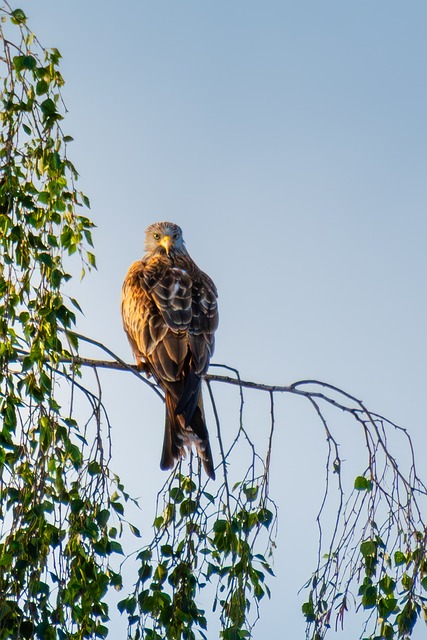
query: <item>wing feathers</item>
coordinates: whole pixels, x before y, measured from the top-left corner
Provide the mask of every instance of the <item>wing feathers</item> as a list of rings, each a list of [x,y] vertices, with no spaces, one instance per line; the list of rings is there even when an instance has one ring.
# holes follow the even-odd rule
[[[149,290],[156,304],[162,315],[163,319],[172,330],[187,330],[192,320],[192,282],[190,277],[184,270],[176,268],[166,268],[162,265],[163,268],[159,268],[157,272],[157,280],[152,273],[149,282]]]
[[[150,359],[153,371],[160,384],[163,382],[174,382],[180,378],[188,348],[187,342],[173,335],[167,334],[162,341],[160,341],[150,355]]]

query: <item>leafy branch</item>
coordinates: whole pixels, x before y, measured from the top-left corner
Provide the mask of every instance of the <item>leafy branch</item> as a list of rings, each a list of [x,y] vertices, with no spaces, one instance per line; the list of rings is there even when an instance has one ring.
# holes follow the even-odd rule
[[[243,379],[233,370],[234,376],[211,374],[205,376],[213,406],[221,452],[222,484],[215,497],[205,491],[197,474],[173,476],[163,490],[163,506],[155,521],[155,535],[151,544],[142,550],[139,558],[145,562],[142,575],[157,576],[155,565],[149,573],[147,562],[152,560],[152,548],[165,548],[168,559],[156,559],[172,571],[182,554],[189,551],[184,543],[186,527],[191,528],[194,563],[186,568],[199,576],[210,555],[219,558],[215,543],[224,544],[222,551],[233,556],[232,567],[245,565],[243,537],[238,544],[233,536],[253,534],[263,528],[269,533],[266,556],[270,557],[275,543],[270,531],[276,520],[276,509],[269,496],[269,467],[275,420],[275,399],[277,395],[296,395],[310,403],[324,431],[327,447],[325,488],[317,519],[319,534],[317,566],[307,584],[308,598],[302,607],[307,623],[307,638],[322,639],[332,626],[343,625],[346,613],[351,607],[367,610],[381,638],[407,637],[421,614],[426,611],[424,591],[427,587],[426,568],[426,529],[423,517],[427,490],[417,471],[413,444],[407,431],[379,414],[369,411],[360,400],[333,385],[313,380],[299,381],[287,386],[261,384]],[[360,430],[366,461],[360,474],[349,484],[343,473],[345,465],[331,419],[325,410],[329,406],[336,412],[347,414]],[[244,425],[244,397],[247,392],[268,393],[270,400],[270,430],[266,433],[267,451],[259,456]],[[241,400],[236,434],[227,449],[223,442],[214,383],[237,386]],[[203,582],[196,582],[200,589],[215,576],[220,578],[215,602],[222,605],[223,634],[235,633],[238,620],[233,594],[237,584],[235,575],[226,577],[231,588],[228,600],[220,597],[219,592],[225,574],[220,565],[214,570],[210,563]],[[230,459],[241,438],[250,444],[251,460],[244,481],[230,489],[228,474]],[[130,628],[141,623],[141,613],[154,615],[141,595],[159,588],[156,581],[144,592],[140,579],[131,598],[120,605],[130,616]],[[137,368],[117,360],[90,360],[80,357],[76,363],[82,367],[128,370],[139,376]],[[264,555],[251,552],[251,564],[242,575],[253,575],[255,561],[260,560],[264,573],[259,579],[263,595],[269,591],[264,588],[265,572],[270,573],[271,565]],[[400,436],[397,455],[393,453],[389,440],[391,432]],[[332,513],[336,520],[329,538],[325,538],[324,523],[333,521]],[[191,620],[203,629],[204,611]],[[409,468],[404,472],[403,458],[405,441]],[[162,637],[168,631],[160,626],[150,630]],[[169,616],[174,609],[173,596],[168,596]],[[111,351],[98,342],[100,349],[115,357]],[[334,483],[338,494],[338,507],[333,492]],[[245,604],[238,614],[245,620]],[[259,501],[248,510],[252,497]],[[251,590],[257,594],[258,586],[251,584]],[[166,572],[162,584],[169,578],[171,572]],[[185,519],[187,505],[192,505],[190,511]],[[255,472],[257,461],[263,468]],[[193,542],[197,530],[197,545]],[[251,624],[245,629],[250,634]]]
[[[296,395],[310,403],[324,431],[327,447],[325,488],[317,519],[319,534],[317,566],[307,584],[308,597],[302,608],[307,622],[307,638],[322,639],[331,627],[343,626],[347,611],[352,608],[366,610],[374,630],[370,637],[401,638],[409,636],[418,618],[427,613],[424,592],[427,588],[425,502],[427,488],[417,472],[413,442],[407,431],[379,414],[369,411],[362,401],[333,385],[315,380],[302,380],[286,386],[261,384],[242,379],[236,370],[232,370],[235,377],[211,374],[205,376],[216,417],[223,469],[221,492],[222,512],[228,516],[228,520],[217,519],[203,541],[227,530],[225,522],[231,522],[239,511],[233,511],[234,497],[228,481],[228,460],[241,437],[245,438],[251,446],[253,465],[258,455],[244,426],[244,393],[261,392],[269,395],[271,409],[268,451],[261,457],[265,472],[255,480],[251,464],[242,485],[245,493],[255,486],[270,502],[268,481],[272,440],[275,423],[275,399],[277,395]],[[361,464],[361,473],[349,483],[339,441],[334,434],[334,424],[327,410],[347,414],[358,427],[365,453],[365,465]],[[212,385],[218,383],[238,387],[241,399],[237,432],[228,450],[223,445],[217,407]],[[87,361],[82,357],[79,361],[80,366],[117,368],[122,369],[130,367],[113,361]],[[258,526],[269,526],[277,520],[271,520],[269,509],[266,524],[262,522],[263,505],[258,505],[259,510],[254,519]],[[325,539],[324,524],[336,520],[329,537]],[[395,454],[389,441],[391,434],[399,436]],[[204,509],[195,501],[195,510],[204,513]],[[268,549],[272,552],[274,541],[270,536]],[[262,566],[269,573],[272,567],[268,563]],[[405,456],[408,461],[406,470],[403,463]],[[339,498],[334,497],[334,484]],[[198,501],[203,494],[199,487]],[[231,605],[223,601],[226,610]],[[218,503],[218,493],[213,503]]]

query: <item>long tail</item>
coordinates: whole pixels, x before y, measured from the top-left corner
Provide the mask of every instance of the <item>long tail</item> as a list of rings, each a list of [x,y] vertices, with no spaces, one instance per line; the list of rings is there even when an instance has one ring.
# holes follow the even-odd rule
[[[206,473],[210,478],[215,479],[215,473],[211,449],[209,441],[209,436],[205,421],[201,391],[200,392],[192,415],[189,419],[184,413],[177,415],[177,405],[176,394],[166,390],[165,394],[166,404],[166,410],[165,429],[163,447],[160,467],[163,469],[169,469],[173,467],[177,459],[185,456],[185,447],[190,448],[194,443]]]

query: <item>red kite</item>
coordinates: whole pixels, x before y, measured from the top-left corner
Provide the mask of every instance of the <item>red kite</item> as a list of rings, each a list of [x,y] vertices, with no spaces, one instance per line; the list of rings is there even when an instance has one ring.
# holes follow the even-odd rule
[[[187,252],[180,227],[171,222],[159,222],[151,225],[146,229],[145,248],[146,252],[142,259],[133,263],[129,269],[123,284],[121,308],[124,328],[139,367],[153,377],[165,393],[166,409],[166,418],[163,448],[160,467],[169,470],[185,453],[194,444],[208,476],[215,479],[214,466],[204,414],[201,389],[202,375],[207,371],[214,348],[214,333],[218,325],[217,290],[209,276],[199,269]]]

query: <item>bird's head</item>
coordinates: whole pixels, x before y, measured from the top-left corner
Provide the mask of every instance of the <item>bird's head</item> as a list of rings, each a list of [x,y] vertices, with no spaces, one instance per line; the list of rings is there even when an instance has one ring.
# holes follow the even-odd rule
[[[153,254],[155,253],[168,254],[172,252],[186,251],[181,228],[176,224],[169,222],[158,222],[152,224],[147,228],[145,238],[145,249],[147,253]]]

